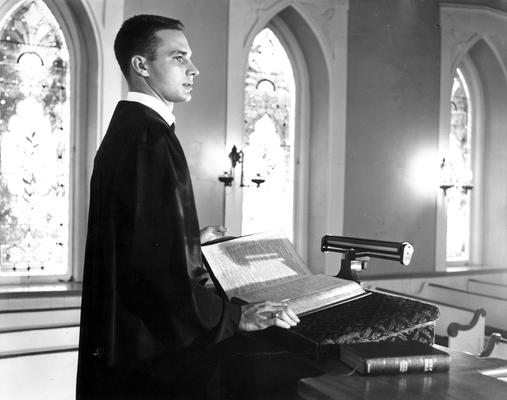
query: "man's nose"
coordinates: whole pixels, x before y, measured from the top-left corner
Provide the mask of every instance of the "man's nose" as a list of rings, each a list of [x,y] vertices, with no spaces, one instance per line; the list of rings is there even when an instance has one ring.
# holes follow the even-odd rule
[[[195,64],[191,62],[189,68],[187,70],[187,75],[191,76],[195,76],[194,77],[199,75],[199,71],[195,65]]]

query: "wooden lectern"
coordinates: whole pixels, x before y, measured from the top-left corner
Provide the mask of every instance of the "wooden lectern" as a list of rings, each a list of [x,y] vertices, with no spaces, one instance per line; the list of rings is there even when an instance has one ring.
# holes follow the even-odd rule
[[[264,331],[238,335],[234,340],[239,340],[242,344],[234,346],[234,350],[223,359],[219,369],[217,390],[220,398],[262,398],[266,396],[278,396],[275,398],[291,398],[295,393],[298,381],[303,378],[324,374],[329,363],[338,360],[340,344],[351,343],[414,340],[433,345],[435,336],[434,327],[439,314],[438,308],[432,305],[410,299],[373,292],[369,296],[321,310],[302,317],[299,326],[288,330],[273,327]],[[329,236],[324,236],[322,251],[334,250],[346,254],[346,265],[360,257],[363,268],[370,257],[386,258],[408,264],[412,253],[411,246],[407,243],[387,242]],[[357,275],[348,269],[339,276],[357,279]]]

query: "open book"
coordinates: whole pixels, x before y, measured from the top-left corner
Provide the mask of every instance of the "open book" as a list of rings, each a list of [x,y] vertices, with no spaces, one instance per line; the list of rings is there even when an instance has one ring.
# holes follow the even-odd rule
[[[346,301],[361,297],[368,293],[356,282],[342,279],[331,276],[311,273],[295,250],[290,241],[279,232],[275,231],[236,238],[202,247],[205,263],[216,286],[223,291],[229,300],[236,298],[247,303],[251,303],[268,300],[286,302],[299,316]]]

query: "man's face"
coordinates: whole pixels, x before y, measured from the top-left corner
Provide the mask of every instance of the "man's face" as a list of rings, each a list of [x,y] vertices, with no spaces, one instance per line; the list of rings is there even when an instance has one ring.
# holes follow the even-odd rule
[[[152,89],[166,102],[186,102],[190,100],[194,78],[200,73],[191,60],[191,50],[188,42],[183,32],[176,30],[168,30],[161,30],[155,33],[159,40],[159,45],[156,51],[156,56],[154,60],[145,60],[146,66],[149,75],[146,79],[146,81]]]

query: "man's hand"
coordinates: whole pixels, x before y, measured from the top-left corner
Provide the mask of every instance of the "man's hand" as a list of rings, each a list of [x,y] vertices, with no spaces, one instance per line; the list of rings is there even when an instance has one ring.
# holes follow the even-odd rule
[[[239,330],[246,331],[251,331],[262,330],[271,326],[276,326],[287,329],[298,324],[300,321],[296,314],[285,303],[267,301],[265,302],[249,304],[242,307],[241,316],[239,326]]]
[[[220,237],[223,237],[227,230],[224,226],[218,225],[214,226],[208,226],[200,230],[200,238],[201,244],[211,241]]]

